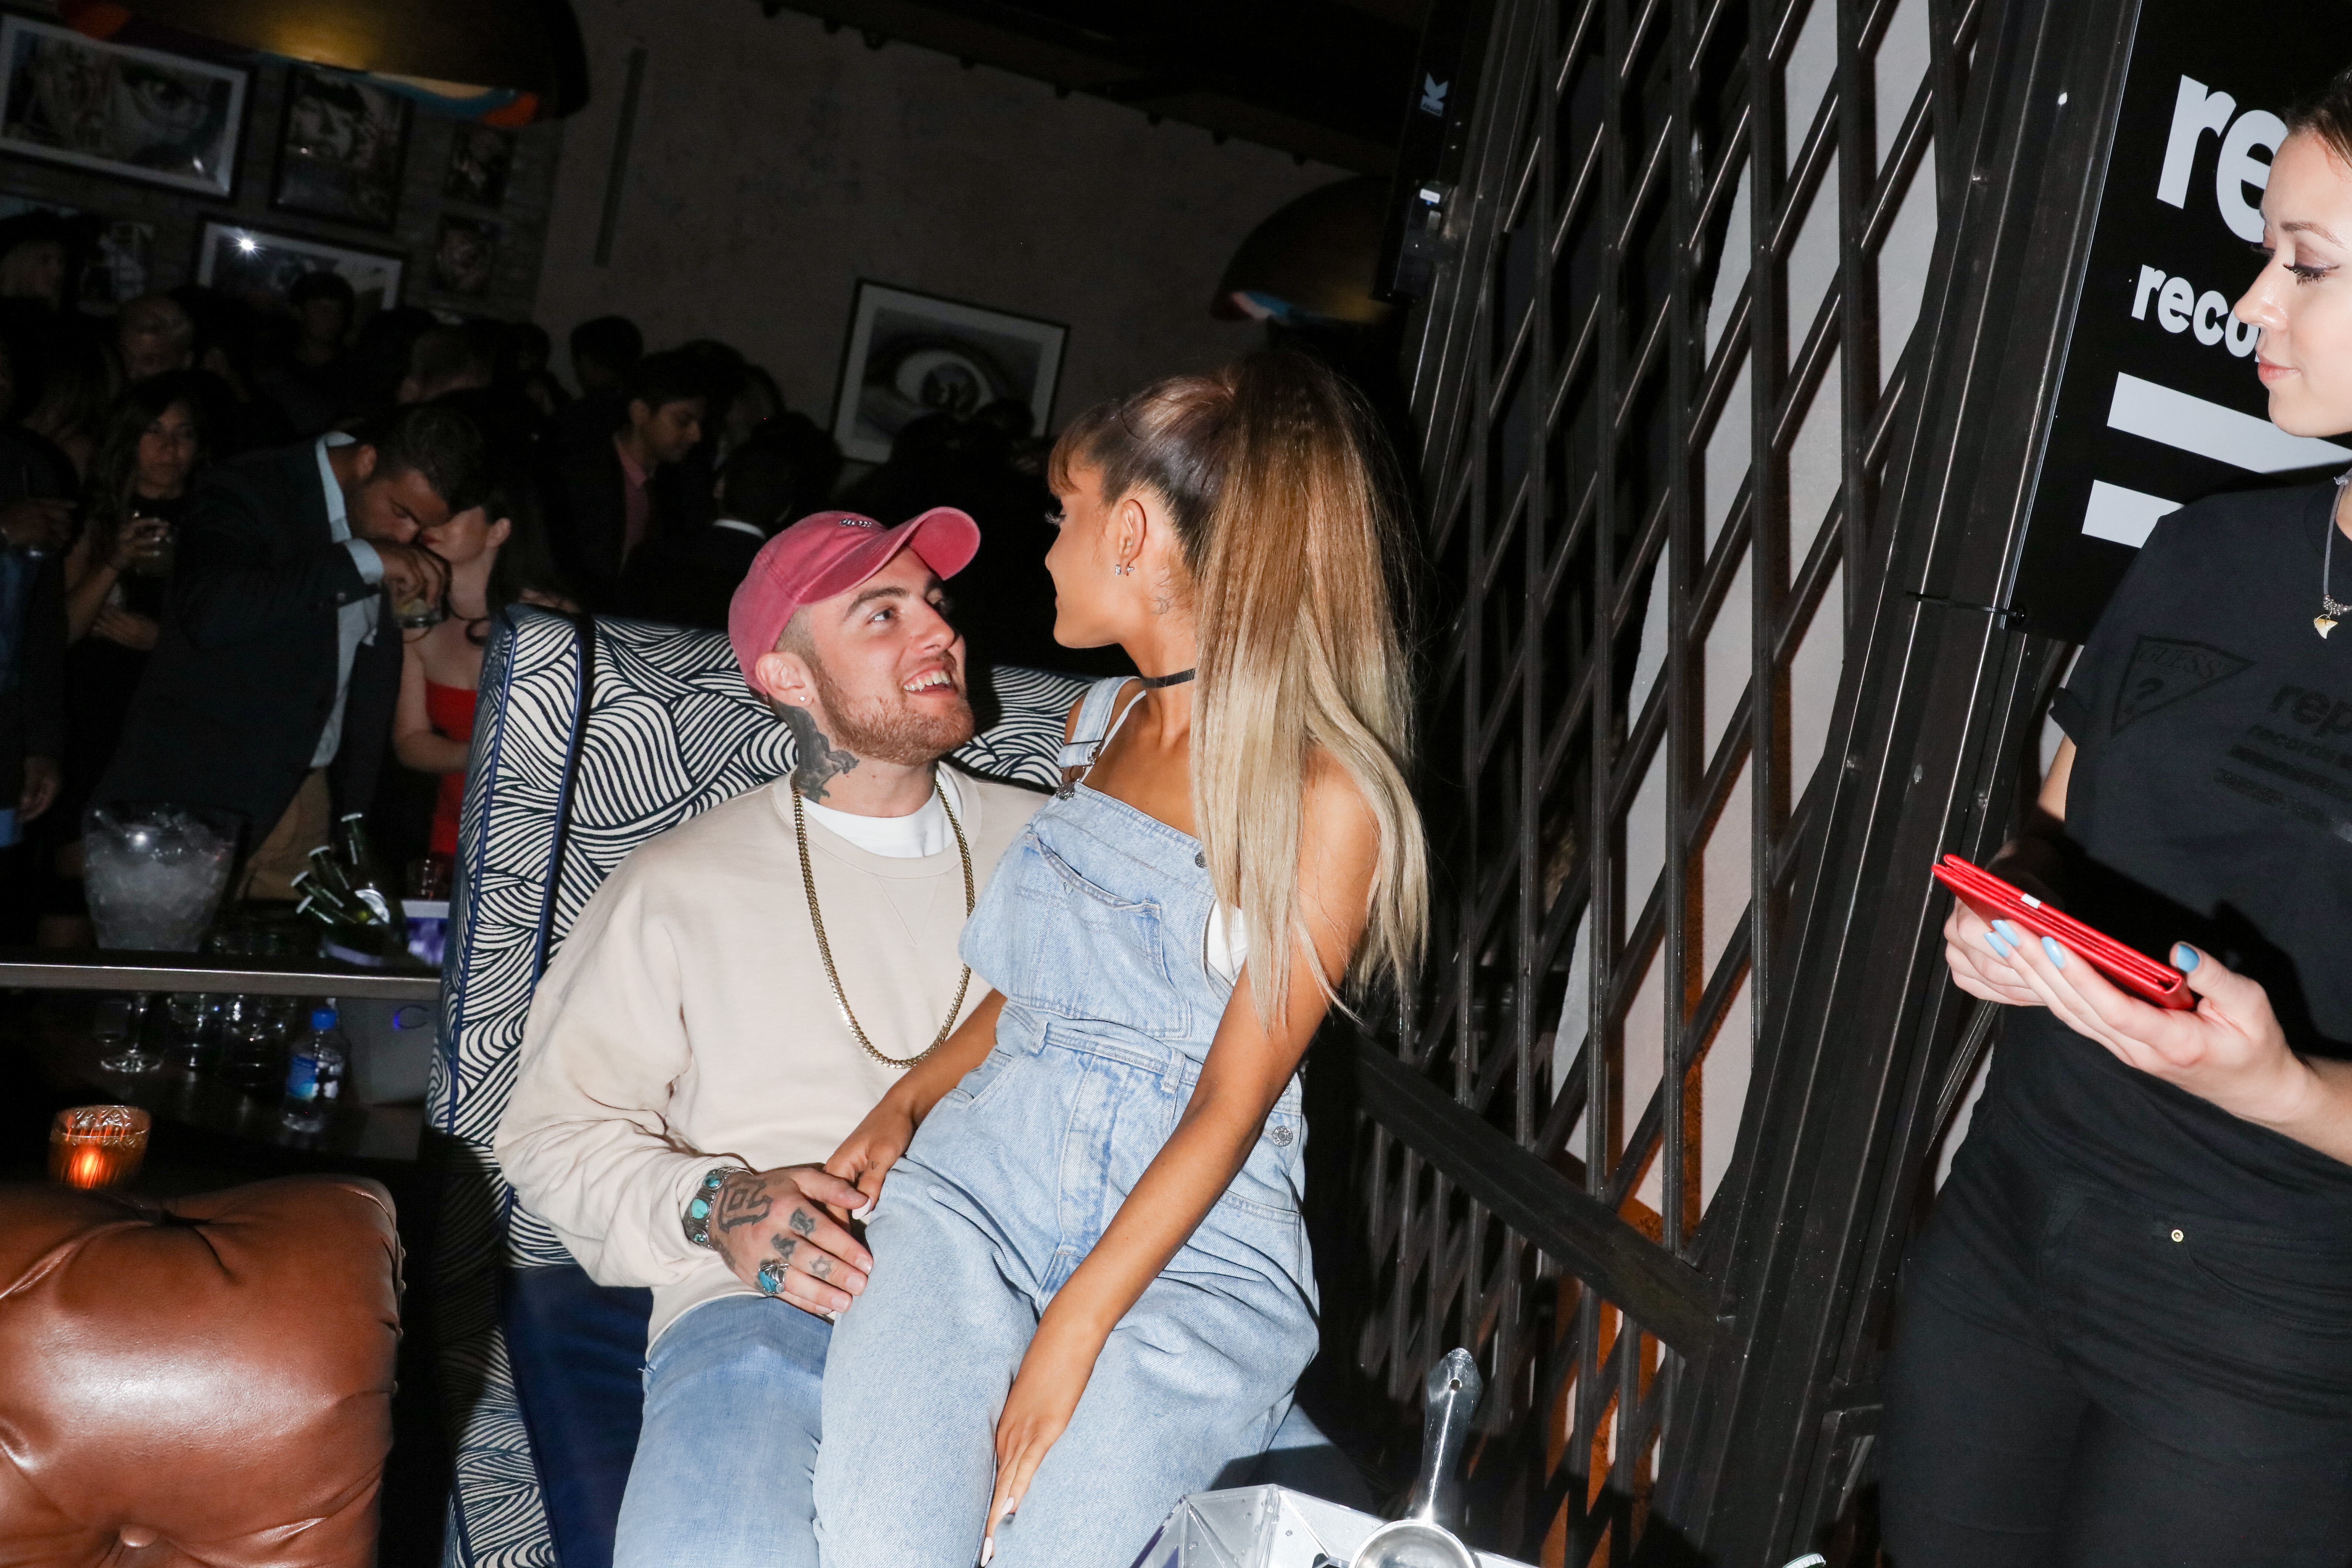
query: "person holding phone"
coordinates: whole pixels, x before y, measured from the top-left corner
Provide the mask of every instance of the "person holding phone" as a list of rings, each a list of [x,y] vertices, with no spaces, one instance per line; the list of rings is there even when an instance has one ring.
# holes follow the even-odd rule
[[[1990,869],[2130,945],[2167,955],[2198,999],[2193,1010],[2168,1010],[2129,994],[2060,943],[1956,901],[1944,930],[1951,977],[1969,994],[2012,1008],[1979,1106],[1930,1220],[1907,1256],[1881,1439],[1885,1542],[1898,1568],[2341,1567],[2352,1554],[2352,634],[2333,637],[2352,597],[2352,489],[2335,483],[2209,498],[2160,521],[2100,619],[2053,709],[2065,732],[2025,830]],[[2257,363],[2276,426],[2297,436],[2352,431],[2352,71],[2290,120],[2263,199],[2267,260],[2234,312],[2260,331]]]

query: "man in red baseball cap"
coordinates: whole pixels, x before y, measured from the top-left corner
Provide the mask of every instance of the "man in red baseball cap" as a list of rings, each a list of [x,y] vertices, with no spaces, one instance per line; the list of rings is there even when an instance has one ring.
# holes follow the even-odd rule
[[[855,512],[818,512],[782,530],[756,555],[730,605],[728,633],[746,681],[792,725],[798,760],[793,782],[805,800],[830,803],[835,776],[866,763],[929,778],[934,759],[971,738],[973,717],[965,693],[963,644],[942,613],[942,583],[970,563],[980,545],[979,529],[967,513],[937,507],[891,529]],[[928,793],[927,783],[894,776],[876,802],[887,816],[893,799],[914,810],[908,789]],[[871,770],[850,794],[871,796],[883,777]]]
[[[552,1226],[597,1282],[653,1288],[644,1419],[614,1540],[614,1568],[816,1568],[810,1482],[831,1314],[853,1309],[873,1259],[836,1215],[863,1207],[864,1196],[822,1164],[891,1085],[991,993],[962,968],[957,944],[971,896],[1040,803],[1038,795],[937,765],[973,733],[961,639],[945,616],[943,583],[973,559],[980,533],[968,515],[942,507],[894,527],[838,510],[803,519],[767,542],[731,602],[729,634],[747,682],[792,727],[798,760],[792,774],[709,810],[639,847],[595,892],[538,989],[497,1143],[497,1157],[525,1206]],[[757,1494],[761,1508],[713,1510],[711,1498]]]

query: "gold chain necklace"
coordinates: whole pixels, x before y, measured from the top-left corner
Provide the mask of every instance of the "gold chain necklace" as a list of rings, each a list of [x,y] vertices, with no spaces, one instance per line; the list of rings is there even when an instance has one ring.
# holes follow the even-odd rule
[[[893,1058],[874,1047],[850,1008],[831,952],[820,908],[807,838],[802,797],[796,788],[793,793],[795,834],[811,921],[824,966],[838,1006],[856,1042],[871,1058],[892,1068],[908,1069],[930,1057],[948,1037],[960,1013],[971,973],[970,966],[964,965],[954,999],[933,1041],[923,1051],[905,1058]],[[940,782],[935,776],[934,788],[954,834],[961,861],[969,919],[975,905],[974,879],[968,844]]]

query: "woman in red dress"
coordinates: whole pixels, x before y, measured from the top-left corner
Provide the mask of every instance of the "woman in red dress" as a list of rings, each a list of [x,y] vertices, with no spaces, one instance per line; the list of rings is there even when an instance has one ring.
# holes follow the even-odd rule
[[[444,618],[429,627],[406,631],[403,677],[394,727],[394,753],[406,767],[442,775],[427,847],[446,866],[455,854],[478,683],[492,620],[499,609],[518,600],[566,610],[573,607],[558,591],[534,497],[520,475],[497,482],[485,504],[457,513],[422,534],[423,542],[450,563],[450,577]]]

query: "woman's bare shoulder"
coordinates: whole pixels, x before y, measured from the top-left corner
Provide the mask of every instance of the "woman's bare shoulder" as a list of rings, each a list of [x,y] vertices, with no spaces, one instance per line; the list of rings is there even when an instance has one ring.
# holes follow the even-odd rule
[[[1358,781],[1334,752],[1318,746],[1310,751],[1304,782],[1301,812],[1303,836],[1315,841],[1323,853],[1360,847],[1369,852],[1376,851],[1379,837],[1378,816]]]

